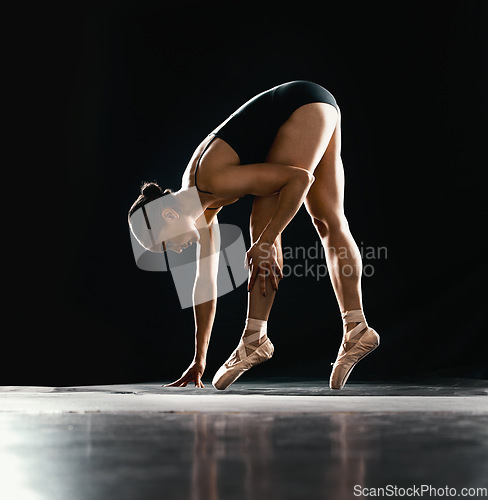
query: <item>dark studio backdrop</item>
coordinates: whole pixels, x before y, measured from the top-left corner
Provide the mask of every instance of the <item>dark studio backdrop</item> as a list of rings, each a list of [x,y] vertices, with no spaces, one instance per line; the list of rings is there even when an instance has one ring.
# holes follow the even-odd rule
[[[382,336],[382,346],[356,368],[351,380],[391,380],[434,376],[486,378],[486,278],[486,109],[486,10],[483,2],[268,2],[224,2],[104,1],[98,3],[70,2],[28,14],[18,37],[14,95],[20,96],[16,129],[23,139],[15,185],[35,185],[37,203],[23,208],[36,228],[33,246],[22,250],[23,270],[17,269],[4,317],[14,316],[14,327],[5,327],[2,385],[76,385],[177,379],[193,358],[194,336],[192,311],[181,310],[170,273],[145,273],[134,265],[126,216],[143,180],[157,180],[162,186],[179,189],[184,168],[201,140],[236,108],[257,93],[289,80],[306,79],[320,83],[334,94],[342,110],[342,153],[346,175],[346,213],[355,239],[362,248],[387,248],[364,260],[372,276],[363,278],[364,307],[368,321]],[[326,385],[342,334],[340,314],[329,279],[288,277],[282,283],[268,325],[276,350],[274,358],[245,377],[322,377]],[[204,380],[208,382],[236,346],[245,320],[247,293],[244,285],[219,300]],[[282,235],[285,247],[312,247],[318,239],[303,207]],[[219,222],[236,224],[243,230],[247,244],[251,196],[219,213]]]

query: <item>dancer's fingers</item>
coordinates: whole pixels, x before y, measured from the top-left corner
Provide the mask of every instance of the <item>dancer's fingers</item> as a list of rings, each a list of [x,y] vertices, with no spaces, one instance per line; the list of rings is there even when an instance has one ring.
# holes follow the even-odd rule
[[[276,274],[278,275],[280,281],[281,280],[283,279],[283,273],[281,268],[278,262],[275,261],[275,265],[274,267],[277,272]]]
[[[245,266],[248,270],[249,269],[251,268],[253,264],[252,249],[252,248],[246,252],[245,259]]]
[[[255,282],[258,271],[258,270],[257,266],[253,266],[255,265],[251,266],[251,275],[249,280],[248,291],[250,292],[252,289]]]
[[[278,285],[277,276],[278,276],[275,270],[275,266],[272,266],[272,271],[270,274],[270,280],[273,288],[276,292],[278,289]]]
[[[164,387],[179,387],[182,382],[184,379],[184,377],[181,377],[181,378],[172,383],[168,384],[165,384]]]
[[[266,275],[268,274],[267,269],[261,269],[260,274],[260,284],[261,292],[263,296],[266,296]]]

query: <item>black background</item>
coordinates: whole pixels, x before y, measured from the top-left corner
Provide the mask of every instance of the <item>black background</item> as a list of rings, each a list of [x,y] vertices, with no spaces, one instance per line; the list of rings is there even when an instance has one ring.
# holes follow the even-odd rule
[[[484,34],[488,20],[483,2],[236,2],[104,1],[24,6],[9,45],[6,98],[15,160],[6,165],[4,191],[16,201],[4,208],[4,286],[7,293],[1,384],[62,385],[170,380],[177,378],[193,359],[193,312],[180,309],[170,273],[144,273],[134,265],[126,216],[143,180],[157,180],[162,186],[178,189],[184,168],[199,142],[237,107],[257,93],[289,80],[308,79],[323,85],[334,94],[342,110],[343,156],[346,174],[346,213],[356,241],[363,247],[387,247],[387,258],[364,262],[374,264],[374,275],[363,279],[364,308],[369,322],[382,336],[382,347],[355,369],[355,381],[435,376],[486,378],[486,194],[486,42]],[[273,359],[250,372],[247,378],[272,376],[323,377],[326,384],[341,339],[341,319],[329,280],[289,277],[282,283],[268,326],[276,351]],[[244,286],[220,299],[204,379],[208,381],[237,344],[245,320],[247,292]],[[284,246],[315,245],[316,234],[303,207],[283,235]],[[240,225],[246,237],[252,199],[248,197],[220,212],[219,221]]]

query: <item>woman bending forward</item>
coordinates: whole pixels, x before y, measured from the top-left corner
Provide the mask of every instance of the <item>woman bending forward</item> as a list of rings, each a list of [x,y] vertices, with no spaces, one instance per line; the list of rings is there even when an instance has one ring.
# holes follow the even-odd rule
[[[323,87],[309,81],[293,81],[275,87],[256,96],[242,106],[202,141],[194,153],[183,175],[181,189],[171,195],[175,202],[172,209],[163,211],[163,217],[183,226],[178,236],[155,242],[152,251],[171,250],[180,252],[194,241],[199,241],[201,256],[219,256],[213,250],[212,228],[218,212],[225,206],[248,194],[254,195],[250,224],[251,247],[247,253],[249,270],[247,318],[242,336],[236,349],[216,373],[212,382],[216,389],[225,389],[248,369],[270,358],[275,350],[267,334],[267,322],[282,274],[283,263],[281,234],[304,202],[324,248],[327,265],[344,324],[343,338],[330,378],[330,388],[342,389],[356,363],[379,345],[379,335],[367,324],[362,308],[361,283],[362,264],[359,250],[351,234],[344,212],[344,174],[341,156],[341,114],[334,97]],[[204,387],[201,379],[205,369],[207,350],[216,311],[216,297],[194,306],[196,330],[195,356],[191,364],[178,380],[167,386],[184,387],[192,380],[197,387]],[[138,230],[131,222],[131,217],[148,203],[167,194],[156,183],[146,184],[129,213],[129,223],[134,234],[138,238]],[[201,257],[195,285],[216,290],[217,265],[207,258],[203,267]],[[185,198],[190,188],[197,188],[201,208],[200,213],[185,209]],[[202,221],[207,228],[205,238],[201,229]]]

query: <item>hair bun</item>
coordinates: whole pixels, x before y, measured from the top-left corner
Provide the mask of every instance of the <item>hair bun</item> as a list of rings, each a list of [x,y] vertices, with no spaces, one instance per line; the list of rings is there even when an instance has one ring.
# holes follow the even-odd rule
[[[161,187],[156,183],[154,182],[150,182],[152,183],[145,183],[141,189],[141,194],[145,197],[151,199],[155,199],[159,197],[163,194],[162,191]]]

